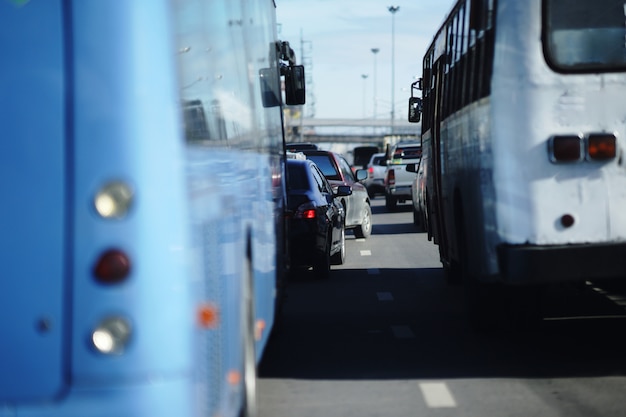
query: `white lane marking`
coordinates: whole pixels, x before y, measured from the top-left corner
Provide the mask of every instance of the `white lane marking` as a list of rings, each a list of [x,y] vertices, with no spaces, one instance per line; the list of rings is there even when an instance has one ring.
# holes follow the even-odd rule
[[[415,335],[412,331],[409,326],[403,325],[394,325],[396,326],[391,326],[392,332],[395,338],[402,339],[411,339],[415,338]]]
[[[363,238],[356,238],[355,241],[358,242],[365,242],[365,239]]]
[[[418,384],[428,408],[452,408],[457,407],[456,402],[445,382],[427,382]]]
[[[360,252],[361,256],[371,256],[371,251],[369,250],[361,250]]]
[[[377,268],[370,268],[372,269],[367,269],[367,273],[371,275],[376,275],[380,274],[380,270]]]
[[[389,292],[377,292],[377,297],[379,301],[393,301],[394,299],[391,293]]]

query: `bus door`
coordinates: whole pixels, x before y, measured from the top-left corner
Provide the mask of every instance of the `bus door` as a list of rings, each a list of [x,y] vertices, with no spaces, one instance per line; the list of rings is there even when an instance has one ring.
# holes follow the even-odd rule
[[[433,185],[431,192],[431,224],[433,231],[434,243],[438,245],[441,258],[444,260],[448,259],[448,251],[447,238],[445,226],[442,186],[442,163],[441,140],[441,125],[443,108],[444,88],[444,77],[445,59],[440,58],[435,62],[433,67],[434,81],[434,110],[432,113],[432,138],[431,142],[432,150],[431,157]]]
[[[0,192],[3,199],[0,220],[0,261],[1,265],[0,282],[0,404],[22,401],[46,401],[62,393],[68,369],[64,366],[67,317],[65,309],[70,304],[66,298],[67,254],[67,195],[65,103],[63,1],[24,2],[21,7],[15,2],[0,1],[0,50],[2,55],[0,107],[2,111],[2,138],[0,145]]]

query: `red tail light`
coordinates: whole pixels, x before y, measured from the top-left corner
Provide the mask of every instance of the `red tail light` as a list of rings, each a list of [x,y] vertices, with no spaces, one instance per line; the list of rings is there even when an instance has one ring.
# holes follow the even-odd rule
[[[297,210],[296,210],[294,214],[294,218],[299,219],[312,219],[316,218],[317,213],[316,208],[313,203],[308,202],[299,206]]]
[[[374,168],[370,166],[368,169],[368,174],[371,179],[374,175]]]
[[[387,183],[390,187],[391,186],[395,185],[395,173],[394,169],[389,169],[387,173]]]
[[[122,250],[112,249],[103,253],[98,260],[94,268],[94,274],[98,282],[106,284],[115,284],[121,282],[129,275],[131,266],[129,258]]]
[[[551,137],[549,143],[549,151],[551,162],[574,162],[581,161],[583,156],[583,142],[582,137],[575,135],[562,135]]]
[[[588,155],[591,160],[606,160],[614,158],[616,155],[616,136],[613,134],[590,134],[588,138]]]

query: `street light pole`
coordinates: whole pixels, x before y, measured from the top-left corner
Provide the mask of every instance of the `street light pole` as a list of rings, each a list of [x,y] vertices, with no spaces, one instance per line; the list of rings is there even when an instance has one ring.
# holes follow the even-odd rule
[[[366,117],[366,79],[368,78],[368,74],[362,74],[361,76],[363,80],[363,119],[367,118]]]
[[[377,119],[377,58],[376,60],[377,54],[380,50],[379,48],[371,48],[371,52],[373,53],[374,57],[373,83],[373,119]]]
[[[391,135],[395,134],[394,133],[395,115],[395,13],[399,10],[400,6],[389,6],[388,9],[392,16],[392,52],[391,65],[392,69],[391,80]]]

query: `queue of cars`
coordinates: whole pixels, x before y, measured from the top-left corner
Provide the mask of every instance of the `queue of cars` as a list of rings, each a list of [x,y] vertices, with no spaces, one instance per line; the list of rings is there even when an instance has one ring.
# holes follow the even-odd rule
[[[331,264],[342,264],[345,259],[345,229],[352,229],[356,238],[366,238],[371,234],[372,224],[372,216],[369,197],[362,181],[367,178],[367,170],[358,170],[353,174],[351,167],[342,156],[333,152],[313,149],[304,149],[289,155],[286,163],[287,205],[286,216],[287,220],[288,248],[292,270],[312,267],[315,277],[328,279]]]
[[[385,194],[387,209],[394,209],[397,203],[412,200],[415,225],[426,225],[425,217],[422,175],[418,174],[422,145],[418,142],[402,142],[395,145],[389,153],[373,153],[365,169],[354,169],[341,154],[319,149],[313,144],[292,143],[285,147],[288,153],[286,178],[287,182],[287,212],[288,248],[292,269],[312,268],[317,278],[329,278],[331,265],[345,262],[345,230],[352,230],[356,238],[367,238],[372,232],[371,199],[378,193]]]

